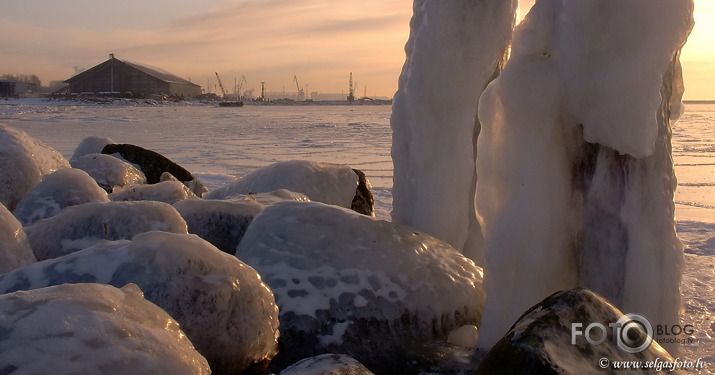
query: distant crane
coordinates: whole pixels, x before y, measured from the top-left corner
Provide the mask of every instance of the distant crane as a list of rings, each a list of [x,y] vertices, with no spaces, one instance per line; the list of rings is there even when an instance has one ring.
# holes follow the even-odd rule
[[[216,71],[215,74],[217,78],[218,83],[222,92],[224,100],[225,99],[227,99],[227,95],[221,80],[218,73]]]
[[[237,91],[238,99],[242,101],[243,97],[242,92],[243,92],[242,88],[244,83],[247,85],[248,84],[246,78],[242,74],[240,82],[239,80],[237,86]]]
[[[349,85],[349,93],[347,97],[347,101],[350,102],[354,102],[355,98],[354,91],[353,74],[354,73],[350,72]]]
[[[300,86],[297,77],[297,75],[294,75],[294,81],[296,84],[296,85],[298,92],[297,91],[298,97],[298,101],[305,101],[305,92]]]

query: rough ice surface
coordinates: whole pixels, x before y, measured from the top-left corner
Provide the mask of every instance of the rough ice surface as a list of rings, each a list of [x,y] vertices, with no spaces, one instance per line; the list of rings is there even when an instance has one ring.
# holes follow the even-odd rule
[[[187,234],[187,225],[179,213],[170,205],[162,202],[144,201],[131,202],[90,203],[68,207],[53,217],[39,221],[32,225],[25,228],[29,241],[38,260],[54,258],[87,248],[102,240],[110,240],[130,239],[139,234],[151,231],[161,231]]]
[[[271,192],[250,194],[233,197],[232,200],[243,201],[253,201],[263,206],[264,208],[273,204],[284,201],[302,201],[307,202],[311,200],[304,194],[284,189],[280,189]]]
[[[33,187],[18,204],[13,213],[24,226],[28,226],[42,219],[52,217],[67,207],[92,202],[108,202],[107,193],[84,171],[74,168],[64,168],[45,176],[42,181]]]
[[[136,236],[132,241],[101,242],[92,247],[63,257],[45,261],[0,276],[0,293],[32,289],[67,283],[101,283],[121,287],[129,283],[137,284],[145,294],[146,299],[161,307],[180,323],[183,330],[199,352],[207,359],[214,373],[239,373],[249,367],[258,370],[264,368],[277,351],[278,324],[278,312],[272,292],[262,281],[256,271],[234,257],[220,251],[195,235],[151,232]]]
[[[5,207],[4,205],[0,204],[0,274],[35,263],[37,261],[21,224]]]
[[[124,187],[116,187],[108,197],[113,201],[140,201],[144,200],[164,202],[165,203],[172,204],[196,196],[185,184],[177,180],[174,181],[168,180],[153,184],[137,184]]]
[[[238,179],[227,186],[215,190],[206,195],[206,199],[226,199],[239,195],[270,192],[281,189],[285,189],[304,194],[311,200],[344,207],[350,208],[358,186],[358,176],[349,166],[345,165],[295,160],[276,163],[256,170]]]
[[[372,375],[373,373],[360,363],[360,362],[349,356],[341,354],[324,354],[304,359],[281,371],[279,375]]]
[[[477,105],[481,92],[496,75],[504,62],[515,19],[517,0],[441,1],[415,0],[410,35],[406,48],[407,58],[400,77],[398,91],[395,95],[391,120],[393,132],[392,155],[394,165],[393,204],[393,222],[413,226],[447,242],[467,256],[481,264],[483,256],[483,241],[474,206],[476,183],[476,138],[481,128],[477,117]]]
[[[255,201],[240,201],[208,200],[193,198],[178,202],[173,205],[187,223],[189,233],[195,234],[207,241],[226,253],[235,254],[238,245],[255,216],[263,210],[263,206]]]
[[[452,331],[447,338],[447,342],[451,344],[471,348],[476,347],[478,339],[478,328],[473,325],[465,325]]]
[[[199,354],[181,330],[178,323],[160,308],[144,299],[137,285],[130,284],[121,289],[99,284],[68,284],[29,291],[23,291],[0,296],[0,367],[5,373],[34,374],[211,374],[207,360]]]
[[[676,324],[681,307],[679,285],[682,263],[682,247],[675,234],[673,192],[676,185],[670,147],[671,102],[679,102],[682,84],[679,72],[678,52],[692,27],[692,0],[664,0],[647,3],[634,0],[611,2],[601,0],[577,1],[539,0],[516,30],[509,62],[499,77],[489,85],[480,99],[479,118],[482,124],[477,162],[477,207],[486,245],[485,286],[488,296],[479,347],[490,348],[525,309],[554,292],[576,286],[587,287],[605,297],[623,311],[642,313],[654,324]]]
[[[95,180],[97,184],[109,193],[112,193],[114,187],[122,187],[137,184],[146,184],[146,178],[142,172],[133,165],[112,156],[104,154],[87,154],[72,161],[72,166],[85,171]]]
[[[68,161],[57,151],[43,143],[31,137],[24,132],[0,123],[0,164],[2,168],[0,172],[0,202],[7,207],[10,211],[14,210],[16,205],[33,186],[40,182],[43,176],[59,169],[69,167]]]
[[[77,147],[69,161],[73,162],[81,157],[90,154],[100,154],[102,150],[106,145],[111,144],[117,144],[113,140],[103,137],[90,136],[83,139]]]
[[[255,218],[238,247],[236,255],[259,272],[274,292],[280,309],[282,341],[286,349],[276,357],[277,367],[288,365],[303,357],[335,351],[352,355],[370,368],[402,365],[398,358],[405,359],[407,350],[402,340],[414,343],[446,338],[450,331],[465,324],[479,324],[484,298],[481,269],[447,244],[429,235],[417,233],[414,229],[358,214],[348,209],[315,202],[287,202],[271,205]]]

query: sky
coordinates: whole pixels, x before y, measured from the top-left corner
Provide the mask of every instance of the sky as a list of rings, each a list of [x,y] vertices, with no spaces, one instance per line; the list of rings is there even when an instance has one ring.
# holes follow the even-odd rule
[[[91,0],[0,0],[0,74],[37,74],[45,86],[51,81],[67,79],[75,73],[105,61],[110,53],[123,60],[159,67],[196,83],[215,92],[215,72],[219,73],[228,91],[232,91],[234,80],[245,76],[248,88],[260,89],[260,81],[266,82],[267,91],[296,91],[295,75],[302,88],[325,93],[347,92],[350,71],[354,75],[357,96],[393,96],[405,57],[404,46],[409,36],[409,21],[412,14],[412,0],[363,0],[356,2],[325,0],[215,0],[207,3],[195,0],[128,0],[110,2]],[[696,0],[696,26],[681,56],[686,82],[686,99],[715,99],[715,0]],[[534,0],[522,0],[520,6],[522,15],[533,5]]]

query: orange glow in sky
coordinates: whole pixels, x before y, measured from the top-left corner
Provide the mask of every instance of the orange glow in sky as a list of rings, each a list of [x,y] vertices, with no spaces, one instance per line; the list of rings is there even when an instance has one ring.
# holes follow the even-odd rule
[[[297,75],[302,86],[308,85],[308,91],[347,93],[348,75],[353,71],[359,95],[365,91],[369,96],[392,96],[397,88],[397,81],[405,58],[404,45],[409,35],[409,20],[412,14],[412,0],[364,0],[357,2],[339,2],[324,0],[217,0],[210,2],[190,0],[125,0],[121,2],[86,0],[49,1],[42,0],[0,1],[0,50],[2,54],[0,74],[37,74],[45,85],[51,81],[68,79],[77,70],[86,69],[107,59],[110,52],[120,59],[157,66],[204,86],[215,83],[214,72],[219,72],[227,85],[243,75],[248,79],[248,88],[258,88],[264,80],[268,91],[294,91],[293,75]],[[696,0],[696,26],[682,54],[686,86],[686,99],[715,99],[715,0]],[[533,4],[533,0],[523,0],[520,5],[522,16]]]

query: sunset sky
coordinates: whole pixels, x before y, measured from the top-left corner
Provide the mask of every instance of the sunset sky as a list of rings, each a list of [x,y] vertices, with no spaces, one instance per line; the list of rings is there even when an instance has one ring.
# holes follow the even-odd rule
[[[308,91],[347,92],[349,72],[353,72],[358,95],[392,96],[397,88],[397,80],[405,57],[404,46],[409,34],[409,22],[412,12],[412,0],[363,0],[355,3],[324,0],[218,0],[207,2],[192,0],[126,0],[119,2],[88,0],[25,0],[0,2],[0,74],[37,74],[45,85],[51,81],[68,79],[77,70],[89,68],[107,59],[110,52],[120,59],[159,67],[206,87],[208,78],[215,85],[214,71],[218,71],[226,85],[232,87],[234,79],[245,75],[249,87],[258,89],[264,80],[268,91],[296,91],[293,75],[297,75],[303,89],[308,84]],[[686,99],[715,99],[715,0],[696,0],[696,26],[682,55],[686,82]],[[524,0],[521,5],[523,15],[532,4],[533,0]]]

